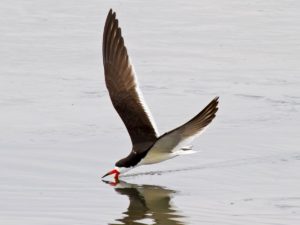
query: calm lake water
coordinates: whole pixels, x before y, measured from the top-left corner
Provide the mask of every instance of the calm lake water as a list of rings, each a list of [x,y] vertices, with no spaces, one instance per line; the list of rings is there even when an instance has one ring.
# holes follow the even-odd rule
[[[195,225],[258,224],[294,225],[300,222],[300,76],[300,2],[291,0],[265,1],[206,0],[200,1],[169,0],[163,1],[75,1],[2,0],[0,4],[0,56],[1,60],[0,73],[0,224],[10,225],[25,224],[36,225],[119,224]],[[194,149],[200,153],[176,158],[157,165],[140,167],[123,176],[116,187],[101,181],[101,176],[113,168],[115,161],[127,155],[131,148],[129,137],[124,126],[112,106],[104,82],[101,53],[102,33],[106,16],[110,8],[116,10],[127,46],[139,80],[141,89],[156,121],[161,134],[185,122],[200,111],[213,97],[220,96],[220,108],[216,119],[203,135],[194,141]]]

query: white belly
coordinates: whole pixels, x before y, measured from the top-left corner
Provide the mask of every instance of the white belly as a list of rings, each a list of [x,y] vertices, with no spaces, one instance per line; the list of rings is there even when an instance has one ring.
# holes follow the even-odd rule
[[[175,157],[178,154],[170,153],[163,153],[156,151],[152,151],[150,150],[147,154],[144,159],[141,160],[140,165],[153,164],[161,162]]]
[[[174,150],[170,152],[160,151],[163,149],[160,149],[155,146],[153,146],[149,151],[145,157],[145,158],[141,160],[141,161],[138,165],[154,164],[157,163],[170,159],[171,159],[179,155],[183,155],[195,153],[195,151],[191,150],[184,150],[175,148]],[[190,149],[192,148],[187,148]]]

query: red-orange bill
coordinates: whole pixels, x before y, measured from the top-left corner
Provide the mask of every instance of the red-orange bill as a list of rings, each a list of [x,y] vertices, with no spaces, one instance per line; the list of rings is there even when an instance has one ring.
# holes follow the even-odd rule
[[[111,175],[119,172],[115,169],[114,169],[112,170],[111,171],[107,173],[103,176],[101,177],[103,178],[109,175]]]

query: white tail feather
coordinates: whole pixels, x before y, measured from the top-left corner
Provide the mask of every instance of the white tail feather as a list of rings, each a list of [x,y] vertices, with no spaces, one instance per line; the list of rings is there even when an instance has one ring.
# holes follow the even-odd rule
[[[191,150],[180,150],[175,152],[174,153],[174,154],[179,155],[185,155],[190,154],[197,153],[197,151]]]

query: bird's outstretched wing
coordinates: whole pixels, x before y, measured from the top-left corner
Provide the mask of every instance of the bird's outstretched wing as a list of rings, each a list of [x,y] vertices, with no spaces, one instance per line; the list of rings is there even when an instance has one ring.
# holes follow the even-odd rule
[[[166,153],[170,153],[179,150],[185,150],[184,147],[190,144],[194,138],[202,132],[206,126],[210,124],[210,123],[215,117],[218,110],[218,97],[216,97],[199,113],[193,118],[189,121],[181,126],[162,135],[157,141],[151,149],[151,151],[147,154]]]
[[[106,85],[109,92],[112,103],[114,107],[123,121],[128,131],[134,148],[140,149],[134,146],[144,145],[142,143],[153,143],[157,138],[158,134],[150,113],[144,101],[138,86],[133,66],[131,65],[121,32],[121,28],[119,27],[115,12],[110,10],[107,17],[104,29],[103,40],[103,60]]]

